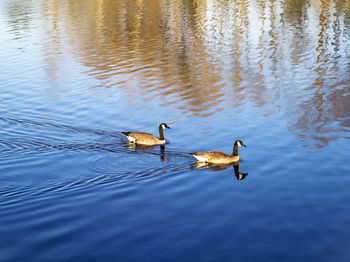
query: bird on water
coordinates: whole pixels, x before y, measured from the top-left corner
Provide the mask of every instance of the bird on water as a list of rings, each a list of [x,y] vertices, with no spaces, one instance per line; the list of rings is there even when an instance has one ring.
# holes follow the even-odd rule
[[[151,146],[158,145],[164,145],[166,141],[165,140],[163,131],[165,128],[170,129],[170,127],[165,123],[161,123],[159,126],[159,138],[155,136],[152,134],[145,132],[122,132],[126,137],[130,143],[133,143],[137,145]]]
[[[229,155],[223,152],[219,151],[196,152],[188,153],[194,156],[197,160],[197,161],[216,164],[229,164],[234,163],[239,161],[238,147],[248,147],[240,140],[236,140],[234,143],[233,151],[232,155]]]

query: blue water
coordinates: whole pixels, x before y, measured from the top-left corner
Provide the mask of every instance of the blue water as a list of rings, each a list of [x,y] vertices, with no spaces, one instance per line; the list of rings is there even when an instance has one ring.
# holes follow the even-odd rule
[[[8,0],[0,2],[0,228],[0,261],[348,261],[350,256],[350,190],[349,142],[350,120],[350,5],[345,1],[186,1],[49,1]],[[213,167],[200,165],[188,152],[214,150],[231,153],[235,139],[241,139],[249,147],[240,149],[240,167]],[[167,122],[171,129],[165,129],[166,149],[132,147],[122,135],[121,131],[145,131],[157,134],[160,122]]]

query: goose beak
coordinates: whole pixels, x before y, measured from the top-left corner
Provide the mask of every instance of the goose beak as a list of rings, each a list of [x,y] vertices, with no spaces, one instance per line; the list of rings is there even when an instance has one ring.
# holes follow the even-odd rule
[[[244,144],[242,144],[243,147],[248,147]]]

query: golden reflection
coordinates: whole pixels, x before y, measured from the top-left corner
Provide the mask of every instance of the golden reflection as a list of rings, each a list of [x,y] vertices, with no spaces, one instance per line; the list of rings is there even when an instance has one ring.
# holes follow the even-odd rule
[[[345,10],[349,12],[350,12],[350,0],[345,0]]]
[[[349,53],[346,45],[350,40],[346,33],[350,30],[349,19],[343,19],[349,16],[349,1],[327,0],[285,0],[261,0],[257,1],[245,0],[214,1],[204,0],[187,1],[181,0],[170,1],[142,0],[84,0],[64,1],[51,0],[43,2],[42,12],[46,22],[42,25],[46,70],[54,84],[61,66],[65,61],[63,54],[68,52],[72,53],[77,62],[85,66],[85,74],[97,80],[90,88],[117,88],[122,90],[117,96],[132,105],[136,102],[147,105],[156,99],[162,108],[168,107],[188,116],[209,117],[228,109],[244,110],[245,102],[257,107],[278,104],[274,111],[283,110],[289,121],[289,129],[300,137],[308,133],[311,138],[315,133],[324,145],[329,138],[323,135],[335,121],[345,122],[337,126],[346,125],[346,111],[349,98],[346,87],[337,88],[349,85]]]

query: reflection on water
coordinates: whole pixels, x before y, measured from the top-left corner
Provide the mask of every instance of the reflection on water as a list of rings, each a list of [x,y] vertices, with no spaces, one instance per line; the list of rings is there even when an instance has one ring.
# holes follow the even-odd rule
[[[350,31],[349,6],[347,1],[244,1],[229,1],[225,4],[214,1],[95,1],[45,1],[38,9],[29,8],[31,1],[9,2],[6,13],[11,33],[15,36],[19,30],[30,30],[33,12],[41,13],[45,18],[39,25],[42,35],[41,43],[45,55],[46,71],[54,86],[59,86],[59,68],[64,58],[62,54],[67,50],[73,53],[79,63],[85,66],[86,72],[98,80],[93,88],[120,88],[124,90],[122,96],[132,105],[134,100],[145,102],[161,97],[164,105],[173,105],[177,110],[189,115],[207,117],[224,110],[237,107],[249,102],[258,107],[270,104],[279,104],[278,110],[282,111],[289,120],[289,129],[300,137],[318,140],[322,146],[330,140],[337,139],[337,134],[349,125],[349,85]],[[327,137],[324,133],[333,133]]]
[[[202,169],[212,171],[219,171],[227,169],[231,167],[233,167],[235,176],[237,180],[241,180],[245,179],[248,174],[249,173],[241,173],[239,170],[240,163],[228,164],[215,164],[197,161],[197,162],[192,165],[194,169]]]
[[[87,261],[143,261],[145,257],[159,260],[192,261],[194,257],[204,261],[348,261],[350,208],[346,204],[350,198],[350,186],[348,161],[350,73],[350,0],[176,0],[172,1],[128,0],[0,0],[0,83],[0,261],[49,261],[53,258],[62,261],[78,260]],[[216,166],[198,163],[187,153],[195,150],[206,151],[213,147],[227,153],[236,139],[247,141],[249,148],[245,151],[240,165]],[[164,121],[171,124],[172,132],[165,134],[171,143],[150,148],[130,146],[119,131],[126,130],[142,130],[155,134],[154,127]]]
[[[161,161],[165,163],[168,162],[168,158],[169,156],[165,149],[165,147],[164,145],[156,146],[150,146],[136,145],[138,144],[128,142],[127,147],[132,150],[137,150],[141,152],[145,152],[150,153],[156,152],[155,150],[159,151],[159,153]],[[156,149],[160,148],[159,149],[159,150]]]
[[[128,143],[121,132],[112,132],[101,129],[90,129],[64,125],[58,123],[38,121],[16,118],[0,117],[1,136],[0,141],[0,167],[7,171],[1,174],[1,179],[12,180],[20,178],[19,182],[20,188],[24,188],[28,185],[33,185],[32,192],[39,188],[45,188],[41,184],[51,187],[46,180],[39,175],[47,171],[42,169],[43,162],[50,161],[52,157],[55,162],[50,164],[51,172],[66,174],[76,163],[75,157],[79,159],[79,166],[84,167],[85,173],[74,172],[74,176],[70,176],[62,182],[57,182],[55,188],[66,187],[71,184],[78,185],[84,185],[94,183],[111,183],[152,177],[166,173],[176,174],[190,169],[190,162],[183,152],[175,151],[168,151],[165,146],[137,146],[132,143]],[[26,170],[37,170],[34,176],[22,177],[26,172],[21,171],[24,165]],[[84,177],[87,168],[93,173],[93,177]],[[65,160],[58,160],[60,153]],[[55,171],[55,165],[59,166],[60,171]]]
[[[95,84],[88,88],[119,88],[123,90],[119,96],[130,104],[160,99],[159,104],[190,116],[209,117],[222,111],[240,108],[247,103],[257,107],[262,107],[273,104],[278,106],[268,113],[282,112],[288,120],[289,130],[302,139],[313,139],[320,147],[337,138],[349,125],[350,49],[350,13],[348,1],[247,1],[173,1],[78,1],[43,1],[39,9],[27,8],[31,1],[22,1],[23,5],[16,5],[10,1],[5,14],[12,17],[8,21],[12,34],[16,34],[19,24],[27,28],[32,26],[26,12],[36,12],[45,18],[38,26],[42,34],[40,41],[44,55],[46,72],[53,86],[60,86],[60,64],[64,62],[63,52],[70,52],[85,68],[85,73],[96,79]]]
[[[237,180],[241,180],[245,179],[248,174],[249,173],[243,173],[239,172],[239,165],[234,165],[234,169]]]

